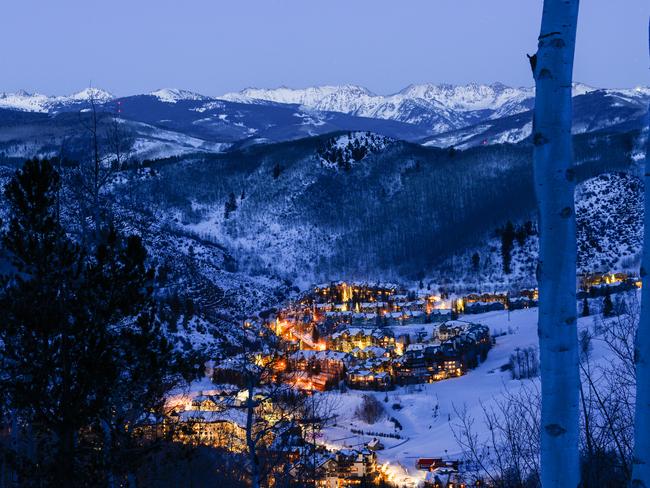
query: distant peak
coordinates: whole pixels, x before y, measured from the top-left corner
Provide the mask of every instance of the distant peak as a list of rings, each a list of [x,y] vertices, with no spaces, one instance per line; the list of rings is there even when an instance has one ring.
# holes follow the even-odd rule
[[[114,99],[113,95],[108,91],[97,88],[90,87],[85,89],[71,95],[67,97],[60,97],[75,101],[85,101],[93,99],[100,102],[104,102]]]
[[[13,94],[19,97],[31,97],[32,95],[32,94],[23,89],[21,89],[17,91]]]
[[[249,87],[238,92],[233,92],[222,95],[218,98],[225,100],[242,102],[240,101],[262,100],[280,103],[299,104],[309,106],[328,97],[357,96],[376,96],[366,88],[358,85],[350,84],[343,84],[341,85],[330,85],[312,86],[304,88],[292,88],[284,86],[269,89],[261,88]]]
[[[572,95],[575,96],[581,95],[598,90],[598,88],[593,87],[583,83],[577,82],[573,82],[572,85]]]
[[[188,90],[186,90],[175,88],[163,88],[152,92],[148,95],[158,98],[160,101],[168,103],[175,103],[184,100],[208,100],[211,98]]]

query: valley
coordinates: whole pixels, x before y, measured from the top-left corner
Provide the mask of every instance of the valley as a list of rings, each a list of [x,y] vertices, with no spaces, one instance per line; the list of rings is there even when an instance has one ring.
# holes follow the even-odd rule
[[[497,468],[496,449],[472,453],[472,442],[488,445],[495,440],[487,425],[509,417],[529,422],[540,412],[524,409],[539,396],[539,353],[536,333],[538,297],[536,271],[539,244],[530,141],[532,89],[490,85],[415,85],[385,97],[351,85],[289,90],[246,90],[215,98],[173,88],[122,98],[94,89],[63,98],[21,93],[0,95],[0,178],[4,186],[28,156],[51,157],[63,177],[61,219],[69,236],[82,235],[91,216],[81,220],[75,177],[90,164],[89,143],[97,142],[107,177],[101,195],[106,214],[123,232],[140,236],[155,276],[152,284],[162,332],[176,354],[190,359],[198,377],[165,396],[165,416],[139,428],[148,435],[160,431],[179,446],[208,447],[241,459],[260,450],[271,476],[298,482],[359,483],[359,479],[417,487],[444,473],[445,484],[463,482],[456,474],[461,465],[466,478],[490,484],[485,473]],[[632,315],[637,295],[643,220],[642,148],[646,136],[641,120],[650,95],[647,89],[599,90],[576,84],[574,133],[578,262],[577,270],[579,329],[594,342],[593,367],[601,368],[616,355],[605,326]],[[87,129],[94,120],[101,135],[93,139]],[[5,221],[10,210],[3,200],[0,213]],[[288,472],[274,471],[274,466],[291,466]]]

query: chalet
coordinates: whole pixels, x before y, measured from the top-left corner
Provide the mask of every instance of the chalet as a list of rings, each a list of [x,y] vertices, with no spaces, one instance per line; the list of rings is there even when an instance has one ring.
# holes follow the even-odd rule
[[[346,376],[346,382],[350,388],[366,390],[385,390],[391,388],[392,384],[391,374],[384,372],[374,372],[371,370],[365,370],[359,369],[349,371]]]
[[[360,311],[366,313],[379,313],[387,308],[388,304],[384,301],[375,301],[373,302],[360,302],[359,307]]]
[[[310,472],[315,468],[316,475],[315,486],[322,488],[339,488],[358,485],[362,483],[375,484],[379,479],[380,475],[377,464],[375,451],[365,448],[360,450],[347,449],[340,450],[333,453],[319,453],[314,456],[316,460],[315,466],[310,464],[311,456],[305,456],[303,460],[296,463],[292,466],[290,473],[296,480],[300,480],[301,473]]]
[[[306,389],[315,389],[319,391],[324,391],[335,386],[344,378],[350,359],[348,354],[340,352],[328,350],[321,351],[307,350],[293,352],[288,361],[289,370],[293,372],[293,383],[298,387]]]
[[[326,478],[328,482],[333,482],[335,479],[338,484],[330,484],[326,485],[328,488],[333,487],[346,486],[350,484],[356,484],[361,481],[374,482],[379,476],[375,452],[365,448],[361,450],[346,449],[335,452],[334,458],[336,462],[335,467],[335,471],[326,472]]]
[[[172,430],[175,441],[187,444],[208,446],[227,449],[232,452],[243,452],[246,447],[245,417],[242,411],[235,410],[221,411],[186,410],[172,415],[177,421],[181,427]]]
[[[505,310],[506,306],[505,302],[497,301],[475,301],[477,302],[465,303],[464,308],[464,314],[474,314],[483,313],[491,311],[496,311]]]
[[[519,297],[511,298],[508,303],[508,310],[517,310],[530,308],[537,307],[538,303],[537,300],[528,297],[523,296]]]
[[[395,339],[393,333],[389,330],[375,329],[372,333],[374,344],[386,349],[391,348],[395,346]]]
[[[223,405],[233,398],[236,393],[236,390],[210,390],[212,391],[201,392],[190,401],[189,405],[187,405],[185,409],[199,411],[218,411],[223,410]]]
[[[389,312],[383,315],[385,325],[390,326],[400,325],[401,321],[403,320],[403,316],[402,312],[396,311],[392,311],[394,312]]]
[[[330,349],[338,351],[349,352],[357,348],[362,350],[372,346],[379,346],[385,348],[395,344],[394,338],[391,332],[378,329],[354,328],[348,328],[341,331],[334,333],[331,337],[328,345]]]
[[[350,354],[357,358],[362,359],[371,359],[384,357],[388,355],[388,351],[384,348],[379,346],[369,346],[363,349],[356,348],[351,351]]]
[[[466,307],[468,303],[475,303],[479,302],[488,303],[492,303],[499,302],[505,305],[508,298],[508,294],[503,292],[498,292],[496,293],[470,294],[462,298]]]
[[[464,487],[465,485],[462,481],[457,469],[449,466],[442,466],[427,472],[425,477],[424,486],[426,488],[437,488],[460,487]]]
[[[454,337],[458,336],[465,328],[468,324],[466,322],[456,321],[451,320],[444,323],[439,326],[436,332],[436,336],[439,341],[447,341]]]
[[[352,315],[352,326],[363,326],[374,325],[377,320],[377,314],[373,313],[359,312],[354,312]]]
[[[324,373],[330,374],[334,376],[342,375],[345,371],[350,359],[348,354],[340,352],[328,350],[319,351],[311,350],[301,350],[293,353],[289,358],[289,363],[292,370],[296,371],[300,371]]]
[[[430,381],[431,373],[427,367],[422,349],[413,349],[409,351],[406,351],[402,357],[395,360],[394,364],[395,380],[398,384],[412,384],[426,382]]]
[[[523,289],[519,291],[519,297],[522,297],[527,298],[531,300],[537,301],[539,297],[537,288],[532,288],[528,289]]]
[[[348,328],[336,333],[331,336],[329,347],[334,350],[346,352],[349,352],[356,348],[363,349],[374,344],[371,330],[360,328]]]

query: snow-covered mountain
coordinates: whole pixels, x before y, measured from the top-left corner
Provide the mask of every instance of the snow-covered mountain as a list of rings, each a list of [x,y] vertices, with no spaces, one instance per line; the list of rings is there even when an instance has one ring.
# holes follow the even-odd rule
[[[271,102],[286,104],[296,104],[313,110],[339,112],[358,116],[398,121],[426,128],[432,134],[436,134],[456,130],[482,122],[515,115],[527,111],[532,108],[534,101],[534,87],[510,87],[501,83],[485,84],[472,83],[465,85],[437,84],[413,84],[396,93],[387,95],[378,95],[363,87],[352,85],[329,85],[295,89],[284,87],[273,89],[248,88],[239,92],[226,94],[218,98],[226,100],[252,104]],[[574,96],[584,95],[597,89],[581,83],[574,83],[573,92]]]
[[[606,129],[619,132],[641,127],[650,101],[650,87],[639,87],[631,89],[594,89],[585,85],[574,85],[573,118],[573,134],[590,133]],[[532,129],[532,112],[526,111],[508,115],[495,115],[463,127],[433,135],[421,141],[422,145],[442,147],[453,146],[461,150],[473,146],[506,143],[517,143],[529,137]]]
[[[340,112],[359,116],[392,120],[418,125],[427,125],[432,131],[437,132],[458,128],[476,120],[478,111],[490,111],[487,117],[509,115],[526,110],[530,107],[534,91],[530,88],[512,88],[499,83],[490,85],[472,84],[458,86],[447,84],[436,85],[432,84],[411,85],[394,94],[386,95],[375,94],[365,88],[354,85],[325,86],[294,89],[283,87],[275,89],[263,89],[249,88],[236,93],[224,94],[221,99],[243,103],[258,103],[262,101],[271,101],[281,103],[297,104],[314,110]]]
[[[179,101],[191,100],[196,101],[206,101],[211,100],[211,97],[199,94],[198,93],[186,90],[174,88],[163,88],[149,93],[149,95],[156,97],[159,101],[170,103],[176,103]]]
[[[34,112],[48,113],[58,111],[66,107],[88,102],[92,98],[98,103],[105,103],[113,99],[113,95],[104,90],[93,88],[87,88],[83,90],[67,96],[49,96],[38,93],[30,93],[23,90],[11,93],[0,92],[0,108]]]
[[[147,94],[115,98],[108,92],[93,87],[69,96],[51,96],[21,92],[0,94],[0,125],[5,121],[15,126],[20,113],[24,115],[46,114],[53,116],[84,110],[91,98],[99,103],[100,109],[112,114],[116,112],[118,101],[121,118],[217,144],[247,145],[290,140],[339,131],[370,131],[387,137],[441,147],[453,146],[460,149],[483,144],[518,143],[530,137],[534,89],[529,87],[514,88],[497,82],[489,85],[476,83],[464,85],[436,84],[411,85],[394,94],[380,95],[357,85],[330,85],[296,89],[289,88],[265,89],[250,88],[216,98],[177,88],[163,88]],[[577,82],[573,88],[574,98],[574,133],[592,132],[615,126],[638,126],[650,98],[650,88],[620,89],[598,89]],[[12,140],[12,144],[23,144],[22,140]]]

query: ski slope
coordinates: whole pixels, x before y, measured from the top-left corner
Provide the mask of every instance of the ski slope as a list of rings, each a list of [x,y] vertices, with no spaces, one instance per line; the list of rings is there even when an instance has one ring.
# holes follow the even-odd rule
[[[448,459],[460,459],[463,455],[451,428],[459,422],[456,412],[465,408],[468,414],[476,419],[474,427],[480,439],[487,439],[489,432],[483,422],[482,404],[488,406],[506,390],[518,389],[524,384],[539,383],[539,379],[531,380],[512,380],[510,371],[501,371],[501,367],[509,362],[510,355],[517,348],[537,346],[537,308],[510,312],[502,311],[465,316],[461,319],[488,325],[493,335],[499,335],[486,361],[477,368],[458,378],[449,379],[430,384],[401,387],[387,393],[389,402],[385,402],[386,393],[351,390],[345,393],[328,393],[336,396],[337,416],[336,425],[327,428],[324,434],[324,442],[331,448],[360,446],[372,440],[373,435],[358,435],[351,433],[350,429],[386,433],[398,433],[403,439],[379,438],[386,448],[378,452],[378,458],[381,463],[389,463],[389,470],[398,483],[415,486],[424,479],[425,472],[415,469],[415,461],[421,457],[440,457]],[[355,418],[354,413],[364,394],[374,394],[386,408],[387,417],[370,426]],[[579,327],[589,326],[593,319],[589,317],[579,319]],[[594,341],[594,357],[603,356],[602,348]],[[390,416],[396,418],[402,426],[402,430],[396,430],[394,424],[388,420]],[[391,407],[397,402],[403,407],[397,411]],[[435,404],[439,404],[437,417],[434,412]]]

